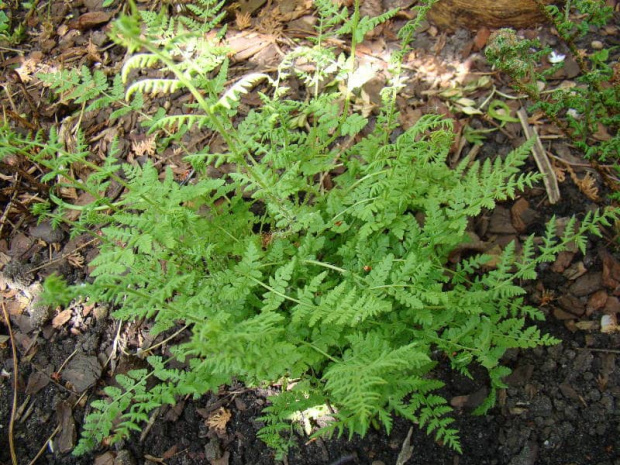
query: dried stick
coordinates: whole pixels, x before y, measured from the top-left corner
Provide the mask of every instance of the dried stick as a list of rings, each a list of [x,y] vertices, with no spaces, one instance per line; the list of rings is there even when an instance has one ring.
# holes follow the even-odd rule
[[[560,193],[556,176],[546,155],[546,153],[534,128],[528,123],[526,110],[524,108],[520,108],[517,113],[518,116],[525,135],[528,140],[534,138],[536,139],[535,143],[532,147],[532,153],[535,159],[537,165],[540,171],[544,176],[543,181],[551,204],[557,203],[560,199]]]
[[[12,463],[14,465],[18,465],[17,457],[14,444],[14,425],[17,406],[18,382],[18,372],[17,351],[9,317],[4,301],[2,301],[1,304],[4,317],[6,321],[12,348],[13,362],[13,395],[11,411],[8,434],[9,446]]]

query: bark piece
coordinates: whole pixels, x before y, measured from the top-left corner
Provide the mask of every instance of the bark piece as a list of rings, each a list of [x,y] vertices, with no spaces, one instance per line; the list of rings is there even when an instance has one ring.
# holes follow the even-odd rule
[[[429,19],[441,28],[453,30],[459,27],[475,29],[485,26],[491,28],[509,27],[522,28],[528,28],[544,22],[544,17],[533,0],[481,0],[474,2],[467,0],[439,0],[433,7],[429,13]],[[548,5],[552,0],[545,0]]]
[[[570,287],[569,290],[572,294],[578,297],[589,295],[602,288],[602,284],[601,273],[591,272],[585,274],[577,279],[575,281]]]

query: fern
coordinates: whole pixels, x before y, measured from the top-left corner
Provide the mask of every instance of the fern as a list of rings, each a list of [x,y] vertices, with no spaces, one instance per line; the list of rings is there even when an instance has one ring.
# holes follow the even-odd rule
[[[384,94],[384,105],[374,125],[349,107],[349,95],[329,86],[318,89],[332,73],[343,83],[352,67],[352,57],[338,57],[321,45],[327,32],[351,33],[353,46],[379,22],[360,18],[358,4],[350,18],[331,2],[319,1],[321,35],[315,47],[296,50],[283,60],[276,76],[251,73],[226,89],[227,62],[224,49],[192,31],[161,14],[143,13],[116,21],[114,38],[134,52],[107,93],[120,100],[125,94],[134,106],[153,92],[190,94],[194,100],[181,115],[167,115],[163,109],[144,115],[146,129],[182,149],[199,174],[195,183],[178,183],[169,169],[163,176],[150,162],[143,165],[120,164],[114,144],[101,167],[91,162],[83,139],[73,152],[66,150],[55,132],[29,140],[12,135],[0,148],[0,154],[17,150],[34,158],[49,170],[46,180],[69,176],[71,163],[79,163],[93,172],[86,183],[73,182],[74,188],[92,193],[94,203],[78,207],[53,194],[41,212],[61,222],[63,209],[79,208],[81,215],[72,225],[74,231],[101,230],[99,255],[91,262],[93,282],[70,288],[53,278],[46,287],[48,298],[68,299],[80,295],[115,305],[114,317],[124,320],[150,318],[154,334],[184,323],[192,336],[172,349],[172,356],[183,368],[174,371],[164,359],[150,357],[151,371],[118,376],[119,386],[106,389],[107,400],[96,401],[86,420],[77,454],[97,446],[105,437],[115,441],[132,433],[153,408],[186,395],[199,396],[237,378],[250,386],[295,379],[299,384],[271,400],[260,436],[282,456],[293,440],[297,412],[331,405],[330,423],[314,434],[363,434],[378,424],[390,431],[394,413],[412,421],[454,450],[461,450],[448,403],[436,392],[443,384],[433,379],[434,353],[444,354],[454,369],[468,376],[472,363],[487,369],[491,381],[490,394],[480,411],[491,408],[509,370],[499,363],[505,350],[557,343],[528,322],[542,318],[541,312],[525,304],[522,280],[536,278],[536,268],[573,244],[584,250],[586,234],[596,234],[618,216],[612,211],[590,213],[580,222],[570,222],[560,238],[552,221],[541,239],[528,237],[518,254],[515,244],[507,246],[492,267],[487,267],[490,257],[481,254],[451,264],[455,251],[467,240],[469,219],[537,182],[540,176],[520,172],[529,152],[529,144],[494,159],[450,169],[447,162],[454,136],[451,123],[439,116],[423,116],[409,129],[396,133],[398,79]],[[183,146],[184,133],[208,129],[218,134],[223,142],[215,154],[206,146]],[[86,85],[96,100],[104,81],[71,73],[72,85],[54,84],[66,98],[74,96],[72,86]],[[239,116],[239,98],[262,81],[269,81],[258,105]],[[286,98],[286,84],[296,75],[306,92],[306,102]],[[206,25],[222,4],[205,0],[197,20]],[[204,167],[228,162],[230,170],[219,179],[209,179]],[[105,198],[105,190],[113,182],[123,186],[123,195],[114,203]],[[149,67],[149,78],[136,78],[134,71]],[[147,389],[148,375],[161,381]],[[300,69],[302,58],[315,67]],[[162,132],[175,127],[180,136]],[[189,60],[178,60],[189,51]]]

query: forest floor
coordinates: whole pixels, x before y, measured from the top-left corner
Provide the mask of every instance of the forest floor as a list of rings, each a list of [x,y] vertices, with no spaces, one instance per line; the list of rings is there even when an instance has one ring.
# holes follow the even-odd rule
[[[114,375],[143,365],[144,361],[133,354],[150,339],[142,322],[119,322],[111,318],[105,305],[78,303],[42,316],[31,303],[43,279],[55,271],[73,282],[88,279],[88,264],[97,251],[92,241],[84,237],[69,239],[68,231],[54,230],[46,223],[38,224],[25,208],[46,194],[36,179],[42,174],[24,159],[1,161],[0,298],[12,322],[11,331],[0,317],[0,464],[10,464],[8,434],[14,437],[18,463],[81,464],[276,464],[273,453],[257,437],[260,413],[271,390],[232,385],[196,400],[182,398],[176,406],[157,410],[148,426],[128,440],[79,458],[71,456],[88,404],[102,395],[102,388],[111,383]],[[470,415],[487,393],[488,381],[482,370],[470,380],[440,364],[437,376],[447,384],[441,393],[450,401],[462,439],[462,455],[442,446],[414,425],[397,419],[391,434],[376,430],[363,437],[309,440],[301,431],[285,463],[296,465],[326,464],[421,465],[620,465],[620,332],[601,327],[602,316],[620,313],[620,254],[615,231],[605,231],[603,237],[590,239],[587,253],[566,252],[541,272],[539,280],[526,284],[530,300],[549,316],[540,328],[563,341],[556,346],[507,353],[503,362],[514,370],[500,394],[499,404],[483,417]],[[506,77],[490,69],[483,52],[489,30],[443,32],[426,23],[414,42],[414,51],[408,59],[409,80],[398,102],[404,127],[428,113],[441,113],[453,119],[459,137],[453,151],[453,160],[472,155],[483,158],[504,154],[524,142],[520,123],[509,123],[501,128],[486,115],[467,115],[460,97],[483,102],[495,88],[513,113],[531,104],[527,100],[502,97],[513,94]],[[46,8],[27,16],[27,38],[18,45],[0,47],[0,60],[4,91],[0,97],[7,123],[25,130],[57,124],[70,127],[81,113],[80,105],[43,105],[44,87],[35,74],[58,66],[100,68],[111,76],[117,74],[126,52],[108,39],[106,33],[119,10],[102,6],[102,0],[49,1]],[[531,119],[553,159],[562,198],[551,206],[544,188],[535,188],[479,217],[471,227],[489,253],[524,235],[539,233],[552,215],[562,219],[606,205],[606,188],[600,177],[551,123]],[[251,18],[246,25],[231,20],[226,38],[233,50],[230,75],[233,80],[251,71],[274,71],[283,52],[308,33],[307,20],[313,13],[304,1],[241,1]],[[148,138],[133,118],[122,118],[110,126],[106,109],[82,119],[82,128],[94,154],[118,135],[127,163],[150,155],[162,170],[169,166],[180,180],[190,168],[177,152],[147,155]],[[397,46],[396,30],[407,20],[403,14],[378,30],[357,49],[360,65],[371,72],[356,102],[372,110],[385,83],[386,55]],[[620,42],[618,4],[614,23],[591,32],[584,40],[584,48],[610,47],[617,62]],[[568,54],[562,70],[548,84],[553,87],[570,84],[578,75],[579,69]],[[542,26],[520,32],[553,47],[561,47],[550,27]],[[463,136],[465,127],[495,129],[481,146],[473,146]],[[168,103],[172,110],[185,104],[181,97]],[[243,102],[254,103],[258,97],[250,92]],[[15,365],[18,370],[18,390],[14,392]],[[13,357],[11,336],[15,342],[18,358]],[[187,145],[204,143],[209,134]],[[533,160],[527,169],[536,170]]]

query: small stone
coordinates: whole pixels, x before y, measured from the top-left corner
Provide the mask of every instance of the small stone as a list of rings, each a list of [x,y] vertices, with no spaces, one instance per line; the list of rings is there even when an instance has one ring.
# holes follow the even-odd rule
[[[568,56],[565,61],[563,70],[565,74],[565,78],[570,79],[577,77],[581,71],[578,64],[572,57]]]
[[[595,40],[591,42],[591,47],[595,50],[602,50],[604,46],[604,45],[601,41]]]
[[[613,333],[619,331],[618,322],[616,316],[616,314],[612,314],[608,315],[606,314],[601,317],[601,332],[607,334]]]

